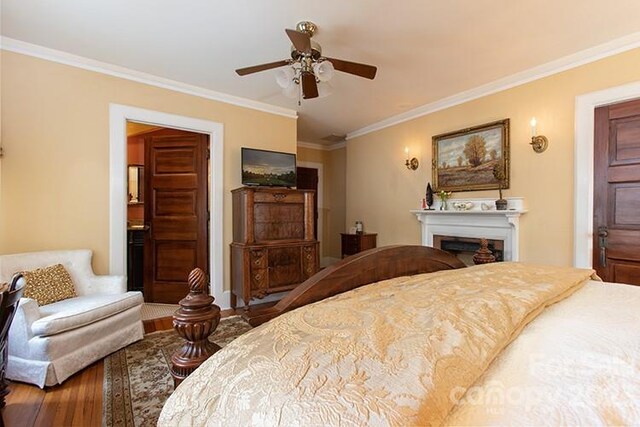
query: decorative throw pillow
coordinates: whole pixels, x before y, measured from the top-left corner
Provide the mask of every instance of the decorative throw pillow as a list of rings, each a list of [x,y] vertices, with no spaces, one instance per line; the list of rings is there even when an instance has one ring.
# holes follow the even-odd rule
[[[61,263],[50,266],[41,268],[30,271],[24,271],[22,273],[26,281],[23,297],[34,299],[41,306],[77,296],[75,290],[72,280],[68,272]]]

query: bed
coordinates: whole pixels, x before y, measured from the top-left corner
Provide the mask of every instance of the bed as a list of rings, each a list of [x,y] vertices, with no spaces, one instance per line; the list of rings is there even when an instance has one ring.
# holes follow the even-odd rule
[[[633,286],[601,283],[590,270],[507,263],[498,263],[467,268],[454,257],[436,249],[412,246],[378,248],[350,257],[310,278],[274,307],[255,314],[255,324],[272,319],[235,340],[204,363],[176,389],[163,408],[158,425],[612,425],[640,424],[640,289]]]

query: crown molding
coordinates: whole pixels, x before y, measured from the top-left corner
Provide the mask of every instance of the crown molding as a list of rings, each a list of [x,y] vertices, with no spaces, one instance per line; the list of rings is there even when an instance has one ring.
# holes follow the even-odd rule
[[[297,119],[297,112],[294,110],[227,94],[196,86],[138,71],[88,58],[2,36],[0,40],[1,49],[83,69],[133,81],[198,97],[273,114]]]
[[[331,145],[326,145],[320,144],[301,141],[298,141],[297,144],[298,147],[323,151],[331,151],[347,147],[346,146],[346,141],[339,142]]]
[[[348,133],[346,139],[348,140],[442,110],[537,80],[555,74],[639,47],[640,47],[640,31],[632,34],[598,45],[558,59],[468,90],[416,108],[380,121]]]

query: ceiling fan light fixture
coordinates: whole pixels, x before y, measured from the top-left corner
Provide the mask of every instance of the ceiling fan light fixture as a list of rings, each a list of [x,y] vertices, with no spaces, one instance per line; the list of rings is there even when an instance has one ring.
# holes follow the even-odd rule
[[[313,70],[316,77],[320,82],[328,82],[333,77],[334,73],[334,67],[331,61],[325,60],[320,62],[316,62],[313,66]]]
[[[299,85],[297,84],[292,80],[290,85],[286,87],[284,87],[282,91],[284,96],[288,98],[294,99],[298,97],[299,95]]]
[[[318,27],[310,21],[301,21],[295,29],[285,29],[286,34],[292,44],[290,55],[292,59],[285,59],[278,61],[236,69],[238,75],[243,76],[280,67],[275,76],[277,83],[282,89],[285,96],[292,98],[298,98],[298,106],[302,99],[308,100],[329,95],[333,91],[326,83],[332,79],[333,75],[337,71],[369,79],[374,79],[377,71],[377,67],[370,65],[323,56],[321,46],[312,39]]]
[[[295,77],[295,71],[292,67],[280,68],[276,73],[276,81],[279,86],[284,89],[288,88],[289,86],[293,85],[293,81]]]
[[[318,85],[318,95],[320,98],[328,96],[332,94],[333,92],[333,88],[331,84],[327,82],[320,82]]]

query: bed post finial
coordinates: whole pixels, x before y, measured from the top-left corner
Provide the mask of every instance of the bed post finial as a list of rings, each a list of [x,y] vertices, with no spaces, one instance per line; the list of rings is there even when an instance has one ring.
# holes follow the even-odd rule
[[[190,290],[189,294],[179,302],[180,307],[173,316],[173,326],[177,333],[187,341],[174,353],[171,359],[171,374],[174,379],[175,388],[191,373],[212,355],[220,349],[218,345],[209,341],[208,337],[214,332],[220,322],[220,308],[214,304],[214,298],[207,293],[207,276],[201,268],[196,268],[189,273],[188,280]]]
[[[474,264],[481,264],[492,263],[496,261],[496,259],[492,252],[488,247],[488,240],[483,237],[480,241],[480,247],[475,253],[473,257]]]

